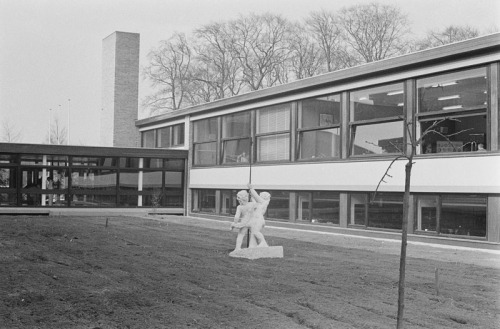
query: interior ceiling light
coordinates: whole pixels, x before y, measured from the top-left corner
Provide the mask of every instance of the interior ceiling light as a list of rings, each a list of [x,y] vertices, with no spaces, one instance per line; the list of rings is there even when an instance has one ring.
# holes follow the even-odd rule
[[[454,99],[456,99],[460,98],[460,95],[450,95],[452,96],[447,96],[439,97],[438,100],[439,101]]]
[[[399,90],[397,91],[393,91],[386,94],[389,96],[401,94],[405,93],[404,92],[403,90]]]
[[[451,82],[447,82],[439,84],[435,84],[430,87],[432,88],[444,87],[454,85],[458,83],[457,81],[449,81]]]
[[[404,103],[398,103],[397,106],[404,106]]]
[[[461,105],[455,105],[453,106],[447,106],[442,108],[442,110],[446,110],[459,109],[463,108],[463,106]]]

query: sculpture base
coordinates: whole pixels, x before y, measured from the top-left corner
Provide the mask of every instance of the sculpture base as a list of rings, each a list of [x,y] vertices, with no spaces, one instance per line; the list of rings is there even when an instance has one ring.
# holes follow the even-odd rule
[[[235,251],[232,251],[229,255],[230,257],[241,258],[253,259],[266,258],[283,258],[283,246],[272,246],[270,247],[264,247],[246,248]]]

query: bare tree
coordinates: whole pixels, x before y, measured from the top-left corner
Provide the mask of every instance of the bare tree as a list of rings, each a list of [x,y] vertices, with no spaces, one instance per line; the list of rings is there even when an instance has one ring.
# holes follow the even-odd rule
[[[404,15],[398,7],[387,5],[383,5],[376,3],[371,3],[364,5],[357,5],[342,9],[339,14],[338,24],[341,28],[345,42],[366,62],[371,62],[387,58],[404,53],[408,48],[408,43],[404,38],[409,32],[407,15]]]
[[[50,129],[50,134],[47,134],[46,139],[45,137],[45,142],[49,144],[62,145],[67,144],[67,128],[62,124],[61,123],[58,117],[57,117],[51,122]]]
[[[288,21],[279,15],[266,14],[260,15],[252,14],[247,17],[242,16],[236,20],[230,22],[229,26],[232,32],[232,49],[233,57],[237,59],[242,69],[242,80],[247,88],[254,90],[262,89],[266,86],[272,86],[276,84],[278,80],[278,76],[276,72],[281,64],[287,60],[290,52],[287,46],[287,35],[289,32],[289,25]]]
[[[205,90],[211,90],[210,95],[206,94],[205,101],[210,100],[219,99],[239,94],[240,90],[242,89],[241,72],[237,59],[232,56],[231,42],[232,38],[231,33],[228,28],[227,23],[212,23],[195,30],[195,35],[199,43],[195,48],[197,53],[196,58],[197,60],[196,71],[193,75],[193,79],[201,83],[206,85]]]
[[[299,24],[294,24],[291,35],[290,46],[291,53],[289,63],[289,69],[296,79],[302,79],[314,76],[323,72],[322,68],[324,61],[322,55],[322,51],[316,42],[312,38],[309,33],[305,32],[305,27]]]
[[[423,50],[429,48],[437,47],[451,43],[465,40],[477,37],[480,35],[479,30],[475,28],[468,26],[455,26],[451,25],[439,31],[429,31],[424,39],[417,41],[416,46],[417,50]]]
[[[16,128],[16,126],[8,119],[4,119],[2,122],[2,134],[0,138],[0,141],[9,143],[13,143],[20,142],[22,138],[22,131]]]
[[[152,50],[149,55],[150,63],[143,71],[143,75],[150,80],[152,86],[158,89],[156,93],[145,98],[142,104],[150,109],[150,114],[156,114],[160,112],[171,111],[177,110],[183,107],[186,97],[190,90],[190,82],[192,51],[183,33],[176,33],[167,41],[162,41],[158,49]]]
[[[306,20],[306,25],[310,34],[317,43],[321,50],[326,71],[331,72],[345,67],[353,61],[358,63],[351,54],[351,60],[346,61],[345,56],[347,54],[345,50],[345,44],[342,39],[342,30],[339,26],[338,19],[334,13],[323,10],[310,13],[309,17]]]
[[[393,177],[389,173],[394,163],[402,159],[406,159],[405,172],[405,183],[403,202],[402,235],[401,241],[400,264],[399,273],[398,296],[397,329],[402,329],[404,326],[404,310],[405,288],[406,257],[407,251],[407,241],[408,225],[410,213],[410,199],[411,177],[411,173],[414,162],[414,157],[417,152],[417,148],[424,143],[426,137],[432,134],[437,135],[444,139],[453,146],[449,139],[464,132],[465,130],[449,134],[444,134],[439,131],[439,126],[444,122],[448,120],[459,121],[458,119],[448,118],[442,118],[431,123],[417,138],[412,122],[405,123],[408,139],[406,150],[400,149],[401,154],[392,160],[378,184],[375,190],[374,200],[378,190],[382,183],[385,183],[385,179]]]

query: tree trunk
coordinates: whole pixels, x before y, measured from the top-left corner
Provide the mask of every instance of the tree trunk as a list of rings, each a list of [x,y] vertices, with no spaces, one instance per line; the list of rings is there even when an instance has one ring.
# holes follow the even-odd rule
[[[404,308],[405,286],[405,276],[406,260],[407,238],[409,212],[411,172],[413,162],[412,161],[412,157],[410,157],[408,162],[405,166],[405,188],[403,204],[402,232],[401,250],[400,259],[399,281],[398,294],[398,304],[397,325],[397,329],[401,329],[404,328],[403,320]]]

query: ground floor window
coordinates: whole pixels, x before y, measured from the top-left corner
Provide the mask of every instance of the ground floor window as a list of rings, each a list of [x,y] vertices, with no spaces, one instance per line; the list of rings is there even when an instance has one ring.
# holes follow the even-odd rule
[[[290,220],[290,192],[286,191],[278,191],[272,190],[274,191],[268,191],[271,195],[271,201],[268,206],[266,215],[266,219],[279,219]],[[260,193],[261,191],[257,191]]]
[[[199,189],[197,190],[193,190],[192,201],[192,212],[199,212],[216,213],[216,190],[204,189]]]
[[[340,198],[340,193],[327,191],[318,191],[314,192],[296,192],[297,204],[297,220],[302,221],[309,221],[315,223],[328,223],[339,224],[339,212],[340,206],[339,202]]]
[[[359,194],[350,194],[350,225],[360,225],[373,228],[394,229],[402,229],[403,203],[403,193],[361,193]]]
[[[239,204],[237,200],[236,195],[238,191],[236,190],[222,190],[221,193],[221,214],[226,215],[232,215],[234,216],[236,212],[236,209]]]
[[[476,195],[417,195],[417,202],[415,227],[417,231],[431,232],[435,233],[467,236],[486,237],[487,207],[487,200],[486,196]]]

